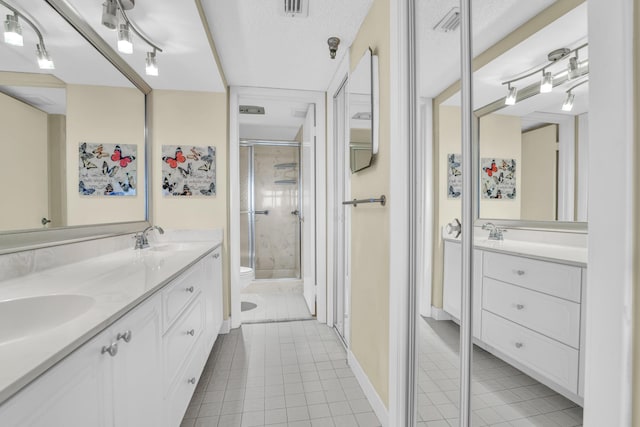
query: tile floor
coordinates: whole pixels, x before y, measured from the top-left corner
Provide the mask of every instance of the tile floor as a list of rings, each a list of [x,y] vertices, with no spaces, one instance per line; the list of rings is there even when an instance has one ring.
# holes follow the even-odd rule
[[[573,427],[582,425],[582,408],[503,361],[476,346],[473,353],[472,390],[473,427],[490,426],[502,427],[513,426]],[[443,427],[458,426],[459,378],[459,326],[450,321],[438,321],[430,319],[422,319],[419,332],[418,427]]]
[[[186,427],[286,426],[291,427],[374,427],[380,424],[346,361],[346,352],[332,329],[312,320],[278,323],[249,324],[218,337],[181,426]]]
[[[262,280],[253,282],[242,291],[240,301],[254,303],[257,307],[247,311],[242,312],[242,323],[267,322],[308,319],[312,318],[303,296],[302,282],[298,280],[292,280],[271,281]]]

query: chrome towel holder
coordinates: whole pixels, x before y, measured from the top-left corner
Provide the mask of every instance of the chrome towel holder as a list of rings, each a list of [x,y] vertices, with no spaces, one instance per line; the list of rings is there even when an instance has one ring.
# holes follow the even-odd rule
[[[356,208],[358,204],[373,203],[379,203],[383,206],[387,205],[386,204],[386,195],[382,195],[378,198],[356,199],[351,200],[342,202],[343,205],[352,205]]]

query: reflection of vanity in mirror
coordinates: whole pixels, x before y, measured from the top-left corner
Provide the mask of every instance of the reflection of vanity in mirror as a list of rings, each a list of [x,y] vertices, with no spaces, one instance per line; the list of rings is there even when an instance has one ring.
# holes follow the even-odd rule
[[[3,152],[10,158],[0,170],[0,178],[4,184],[3,204],[6,208],[0,212],[0,233],[39,229],[138,221],[146,221],[145,158],[145,95],[139,90],[45,2],[30,1],[15,2],[23,27],[23,47],[0,43],[0,104],[3,112],[0,123],[4,136],[0,142]],[[128,171],[123,186],[136,188],[134,196],[114,197],[82,194],[79,183],[84,167],[93,169],[92,173],[118,176],[109,161],[105,171],[103,167],[114,153],[106,150],[94,152],[100,144],[134,147],[137,170]],[[54,67],[41,69],[36,57],[36,45],[44,45]],[[84,154],[84,166],[79,156],[83,142],[94,148]],[[30,20],[42,33],[41,40],[25,20]],[[111,183],[115,193],[121,190],[119,179]],[[12,12],[0,3],[0,10],[4,16]]]
[[[519,41],[476,68],[473,74],[473,104],[477,125],[474,137],[474,197],[477,209],[474,231],[473,296],[473,334],[476,345],[579,405],[583,404],[586,272],[587,264],[587,145],[589,58],[586,2],[550,18],[546,26],[518,40],[522,27],[503,39]],[[456,88],[444,92],[436,104],[439,185],[437,189],[442,235],[437,237],[442,256],[442,312],[459,323],[461,310],[461,244],[454,234],[448,234],[446,225],[461,214],[460,176],[464,173],[460,156],[460,94]]]
[[[350,132],[349,147],[350,167],[352,174],[371,166],[374,156],[377,152],[378,140],[378,110],[377,93],[378,89],[377,64],[377,56],[373,55],[371,49],[367,49],[349,79],[349,104]]]

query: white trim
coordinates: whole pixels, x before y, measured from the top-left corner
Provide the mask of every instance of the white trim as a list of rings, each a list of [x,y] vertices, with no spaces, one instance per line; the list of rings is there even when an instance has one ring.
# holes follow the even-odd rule
[[[433,307],[432,305],[431,310],[431,318],[432,318],[439,321],[446,320],[453,320],[455,319],[441,308]]]
[[[368,377],[352,352],[348,349],[347,354],[347,361],[372,408],[378,419],[383,427],[389,427],[389,414],[387,409],[372,383],[370,382]]]
[[[348,78],[350,60],[349,49],[341,61],[335,74],[327,89],[327,159],[334,159],[336,155],[335,151],[334,130],[334,113],[333,98],[343,83],[345,78]],[[336,219],[333,213],[336,207],[334,190],[335,188],[335,179],[336,175],[339,171],[335,171],[335,165],[332,161],[327,163],[327,232],[326,236],[327,242],[332,240],[329,236],[334,236],[336,229]],[[333,327],[334,299],[333,287],[334,267],[333,261],[335,248],[333,244],[327,243],[327,297],[326,322],[328,326]]]
[[[417,201],[420,208],[420,215],[416,218],[420,228],[418,246],[418,259],[423,261],[418,263],[418,292],[417,292],[419,312],[421,316],[431,317],[432,291],[432,281],[433,231],[433,177],[432,168],[424,167],[419,170],[420,177],[417,177],[420,200]],[[419,153],[416,153],[422,165],[433,165],[433,99],[423,97],[420,101],[419,122],[419,138],[420,144],[418,144]]]
[[[307,102],[316,104],[316,144],[315,151],[316,179],[315,184],[316,214],[316,236],[326,236],[326,126],[325,122],[326,96],[324,92],[244,87],[230,87],[229,104],[229,179],[230,183],[229,206],[229,229],[231,300],[231,328],[238,328],[241,324],[240,291],[240,251],[233,248],[240,248],[240,217],[239,213],[240,199],[239,176],[239,128],[238,113],[239,101],[241,97],[289,100],[293,102]],[[317,321],[326,323],[327,286],[326,273],[326,239],[316,239],[316,272]]]
[[[408,88],[408,2],[404,0],[390,0],[390,79],[389,83],[390,99],[389,172],[389,230],[389,275],[388,280],[389,290],[389,423],[393,426],[405,426],[407,422],[407,399],[411,396],[408,392],[409,383],[408,372],[409,352],[410,344],[408,339],[409,323],[408,315],[409,311],[409,204],[408,147],[409,143],[408,114],[409,93]]]
[[[588,17],[589,39],[589,166],[590,170],[588,212],[589,216],[586,321],[585,397],[584,427],[631,426],[632,400],[632,362],[634,237],[638,234],[633,213],[634,188],[638,183],[634,182],[634,62],[634,0],[611,1],[607,0],[589,0]],[[601,177],[602,161],[616,161],[616,166],[608,170],[606,180]]]
[[[576,151],[575,120],[574,116],[562,114],[548,113],[542,113],[538,112],[530,115],[522,119],[523,124],[530,122],[540,122],[557,124],[559,131],[558,192],[558,206],[557,208],[559,221],[574,221],[575,187],[575,167]]]
[[[577,142],[578,158],[577,165],[578,169],[577,190],[577,195],[576,199],[577,203],[577,215],[576,220],[580,222],[587,222],[588,196],[589,166],[588,168],[589,151],[588,146],[589,145],[588,112],[577,116],[578,124],[578,133]]]
[[[231,318],[224,320],[222,324],[220,329],[219,334],[227,334],[230,332],[231,328]]]

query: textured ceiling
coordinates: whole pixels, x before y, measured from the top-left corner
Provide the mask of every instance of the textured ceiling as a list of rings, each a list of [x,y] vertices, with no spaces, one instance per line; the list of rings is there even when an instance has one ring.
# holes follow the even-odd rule
[[[455,0],[419,0],[418,4],[419,72],[421,89],[420,94],[425,97],[434,97],[460,78],[460,30],[447,33],[438,32],[432,29],[448,11],[455,6],[459,6],[459,2]],[[473,51],[474,56],[484,51],[554,2],[553,0],[524,1],[520,0],[484,0],[472,2]]]
[[[339,63],[350,46],[373,1],[369,0],[309,0],[309,16],[305,18],[287,18],[282,15],[283,0],[258,0],[222,1],[206,0],[203,5],[221,60],[225,75],[230,85],[325,91]],[[336,60],[330,60],[327,39],[337,35],[341,40]]]

